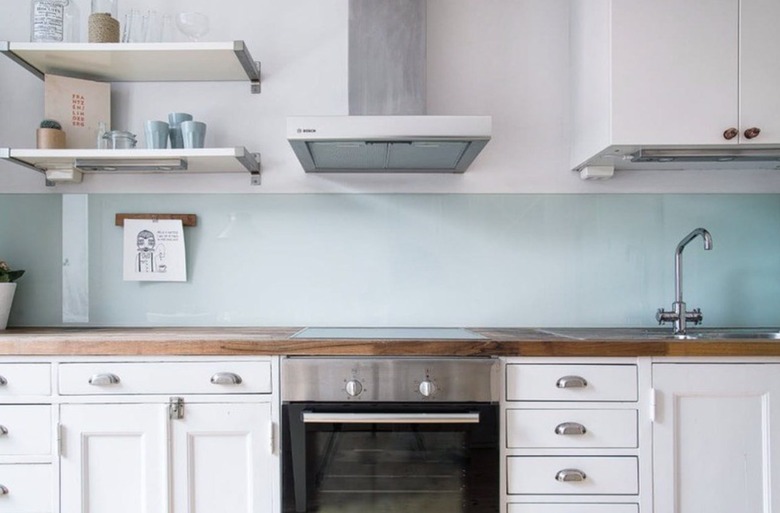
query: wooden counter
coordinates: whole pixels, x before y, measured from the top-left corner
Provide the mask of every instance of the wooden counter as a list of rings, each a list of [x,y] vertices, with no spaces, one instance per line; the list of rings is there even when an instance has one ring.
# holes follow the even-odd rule
[[[136,355],[349,355],[360,356],[383,355],[414,356],[563,356],[572,357],[693,356],[780,356],[780,341],[747,339],[709,340],[677,340],[670,337],[655,338],[644,330],[620,330],[614,334],[583,339],[561,336],[548,331],[525,328],[471,328],[487,338],[483,340],[403,340],[351,339],[290,339],[300,328],[209,328],[12,328],[0,333],[0,355],[27,356],[58,356],[81,355],[109,356]]]

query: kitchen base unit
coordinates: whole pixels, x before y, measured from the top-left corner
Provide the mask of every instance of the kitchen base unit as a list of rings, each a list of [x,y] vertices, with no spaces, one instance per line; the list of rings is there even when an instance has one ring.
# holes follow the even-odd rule
[[[653,385],[656,395],[655,420],[653,425],[654,495],[655,511],[670,513],[705,511],[712,513],[743,512],[780,512],[780,420],[780,363],[758,363],[754,361],[741,363],[717,361],[654,363],[652,371]]]
[[[646,488],[640,484],[649,476],[649,460],[642,453],[649,445],[649,430],[640,418],[640,402],[645,396],[640,387],[640,378],[650,367],[634,358],[592,359],[504,358],[501,410],[502,513],[639,513]]]
[[[278,513],[280,509],[280,463],[278,441],[278,357],[206,357],[162,356],[158,357],[24,357],[0,360],[0,513],[42,513],[99,512],[126,513],[190,513],[198,511],[229,511],[237,513]]]

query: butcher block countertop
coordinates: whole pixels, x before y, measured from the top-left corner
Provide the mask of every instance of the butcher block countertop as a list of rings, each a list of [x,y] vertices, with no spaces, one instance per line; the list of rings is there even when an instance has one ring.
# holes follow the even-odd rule
[[[780,341],[737,332],[725,336],[714,331],[711,336],[705,332],[694,334],[698,338],[684,339],[672,338],[670,329],[622,328],[607,329],[591,328],[534,329],[530,328],[468,328],[477,337],[468,339],[452,338],[290,338],[302,328],[219,328],[215,327],[169,328],[144,327],[140,328],[13,328],[0,332],[0,355],[27,356],[52,356],[209,355],[216,356],[241,355],[457,356],[612,357],[651,356],[780,356]]]

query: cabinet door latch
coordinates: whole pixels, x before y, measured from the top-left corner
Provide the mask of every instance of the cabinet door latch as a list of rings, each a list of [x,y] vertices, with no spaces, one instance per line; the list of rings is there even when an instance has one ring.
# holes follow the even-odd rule
[[[169,417],[171,420],[184,419],[184,399],[180,397],[171,397],[169,400]]]

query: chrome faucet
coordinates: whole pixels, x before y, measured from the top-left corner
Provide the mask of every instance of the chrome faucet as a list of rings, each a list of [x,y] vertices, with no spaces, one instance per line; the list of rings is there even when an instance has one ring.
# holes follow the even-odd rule
[[[673,330],[674,335],[686,335],[686,323],[691,322],[695,325],[701,324],[703,317],[699,307],[691,311],[686,311],[686,305],[683,300],[683,296],[682,287],[683,283],[682,270],[682,254],[686,245],[700,234],[704,241],[704,250],[712,250],[712,238],[709,232],[703,228],[697,228],[684,237],[676,247],[675,256],[675,301],[672,306],[673,311],[666,311],[661,308],[659,308],[656,314],[656,320],[660,324],[672,322],[674,327]]]

